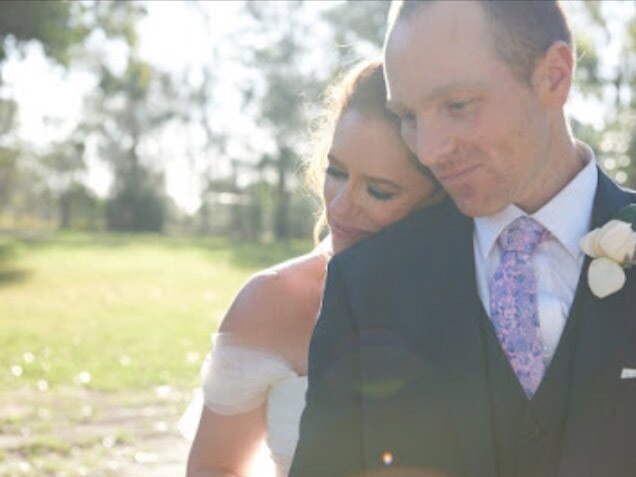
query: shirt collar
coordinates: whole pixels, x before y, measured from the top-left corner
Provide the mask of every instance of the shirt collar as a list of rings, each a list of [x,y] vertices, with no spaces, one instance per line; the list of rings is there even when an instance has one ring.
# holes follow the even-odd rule
[[[566,249],[575,259],[582,253],[579,246],[579,240],[590,228],[593,204],[598,180],[598,172],[593,152],[588,146],[578,140],[576,146],[580,154],[587,162],[583,168],[557,195],[538,211],[530,216],[544,226]],[[513,221],[522,216],[529,215],[515,205],[511,204],[498,213],[489,216],[475,217],[475,238],[483,258],[488,256],[502,231]]]

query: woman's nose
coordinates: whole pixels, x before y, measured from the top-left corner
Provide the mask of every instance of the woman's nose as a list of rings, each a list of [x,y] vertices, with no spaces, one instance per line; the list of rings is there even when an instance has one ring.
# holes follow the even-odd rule
[[[359,209],[358,199],[356,190],[356,187],[352,184],[348,182],[342,185],[336,192],[328,205],[330,212],[341,220],[345,220],[354,217]]]

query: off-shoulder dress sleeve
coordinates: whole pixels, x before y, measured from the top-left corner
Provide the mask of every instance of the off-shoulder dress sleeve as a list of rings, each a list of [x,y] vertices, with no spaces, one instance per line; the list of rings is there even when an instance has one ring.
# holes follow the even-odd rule
[[[290,364],[281,356],[272,351],[247,343],[242,337],[230,332],[215,333],[212,338],[212,348],[206,357],[201,369],[202,388],[195,391],[195,395],[179,423],[181,434],[190,439],[194,437],[203,405],[215,413],[230,416],[254,410],[266,401],[270,388],[280,381],[296,374]]]
[[[232,333],[218,333],[213,336],[213,348],[206,358],[202,367],[201,373],[204,401],[206,406],[214,412],[225,415],[231,415],[250,411],[260,406],[266,401],[268,392],[271,386],[295,373],[290,364],[281,356],[271,351],[255,347],[243,342],[241,338]]]

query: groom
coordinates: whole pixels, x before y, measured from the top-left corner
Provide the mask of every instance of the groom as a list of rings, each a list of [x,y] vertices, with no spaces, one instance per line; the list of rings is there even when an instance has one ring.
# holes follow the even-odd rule
[[[591,293],[586,276],[590,260],[578,248],[581,237],[636,200],[635,194],[620,189],[597,168],[591,149],[571,137],[563,110],[569,93],[575,65],[571,34],[559,5],[553,1],[394,1],[385,48],[389,106],[401,119],[404,140],[443,185],[452,200],[417,213],[335,258],[330,263],[323,305],[311,345],[307,401],[291,477],[389,476],[538,477],[634,477],[636,466],[636,267],[628,269],[625,287],[602,300]]]

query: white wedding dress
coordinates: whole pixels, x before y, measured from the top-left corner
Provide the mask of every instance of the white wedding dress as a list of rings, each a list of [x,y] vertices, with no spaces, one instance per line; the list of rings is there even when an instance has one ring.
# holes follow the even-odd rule
[[[230,333],[218,333],[213,336],[213,346],[202,367],[203,397],[193,401],[181,420],[180,427],[183,435],[193,435],[197,425],[203,400],[209,409],[219,414],[231,415],[253,410],[265,402],[267,431],[266,442],[276,477],[287,477],[298,438],[300,418],[305,402],[305,394],[307,387],[307,377],[298,375],[287,361],[273,352],[246,345]],[[260,477],[271,474],[271,462],[269,472],[266,468],[268,464],[261,459],[256,464],[254,475]]]

